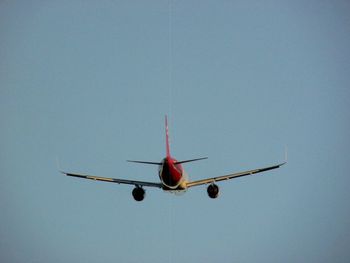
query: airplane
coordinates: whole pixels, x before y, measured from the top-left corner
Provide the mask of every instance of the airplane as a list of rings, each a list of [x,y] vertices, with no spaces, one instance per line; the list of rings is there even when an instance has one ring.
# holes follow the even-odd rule
[[[126,160],[129,162],[145,164],[156,165],[159,167],[158,172],[160,182],[152,182],[102,177],[90,175],[73,173],[60,171],[67,176],[106,182],[121,184],[135,185],[132,194],[133,198],[137,201],[142,201],[145,197],[145,191],[144,187],[153,187],[162,189],[163,191],[178,194],[186,192],[191,187],[202,185],[207,185],[207,193],[210,198],[214,199],[219,196],[219,186],[215,183],[222,181],[260,173],[278,168],[287,163],[287,161],[274,165],[241,172],[233,173],[221,176],[208,178],[194,181],[190,181],[188,176],[181,164],[207,159],[208,157],[199,158],[179,161],[172,157],[170,153],[168,119],[165,115],[165,122],[166,156],[159,162],[154,162],[134,160]]]

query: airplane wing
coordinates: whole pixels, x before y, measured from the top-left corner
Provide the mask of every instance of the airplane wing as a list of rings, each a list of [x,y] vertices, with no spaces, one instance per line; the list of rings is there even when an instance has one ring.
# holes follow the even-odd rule
[[[187,185],[188,188],[191,187],[199,185],[208,184],[231,179],[249,175],[251,175],[259,173],[278,168],[286,163],[286,162],[267,167],[241,172],[230,174],[222,176],[204,179],[196,181],[188,182]]]
[[[89,175],[81,174],[68,173],[61,171],[61,173],[66,174],[64,175],[75,177],[93,180],[97,181],[101,181],[114,183],[123,184],[127,184],[131,185],[140,186],[153,187],[162,188],[162,184],[160,183],[151,182],[139,181],[123,179],[109,178],[105,177],[93,176]]]

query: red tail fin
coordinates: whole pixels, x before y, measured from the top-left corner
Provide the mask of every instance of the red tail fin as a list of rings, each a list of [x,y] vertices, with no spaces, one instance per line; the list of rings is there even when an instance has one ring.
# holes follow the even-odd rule
[[[169,139],[169,135],[168,122],[167,115],[165,116],[165,120],[166,136],[166,156],[169,157],[170,157],[170,152]]]

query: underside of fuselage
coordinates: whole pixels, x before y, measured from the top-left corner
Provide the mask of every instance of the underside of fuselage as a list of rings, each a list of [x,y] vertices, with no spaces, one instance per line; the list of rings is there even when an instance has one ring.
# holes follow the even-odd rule
[[[177,164],[177,160],[170,157],[167,157],[162,160],[160,167],[159,165],[159,176],[161,181],[163,185],[163,190],[166,191],[182,191],[186,190],[186,173],[185,173],[181,164]]]

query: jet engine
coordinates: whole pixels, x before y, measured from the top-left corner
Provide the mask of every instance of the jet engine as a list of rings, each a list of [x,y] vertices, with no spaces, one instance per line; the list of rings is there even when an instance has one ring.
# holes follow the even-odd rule
[[[219,194],[219,187],[215,184],[214,183],[210,184],[207,188],[207,192],[209,197],[215,199],[213,198],[217,198]]]
[[[145,195],[145,190],[142,188],[137,186],[133,189],[132,193],[133,197],[136,201],[142,201],[144,199]]]

